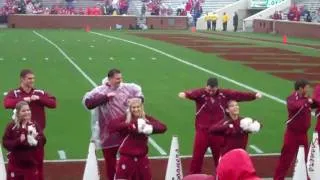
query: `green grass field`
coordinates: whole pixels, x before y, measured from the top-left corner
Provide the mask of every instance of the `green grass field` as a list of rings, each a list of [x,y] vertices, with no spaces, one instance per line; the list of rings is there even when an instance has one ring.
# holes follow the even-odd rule
[[[36,83],[38,88],[42,88],[56,96],[58,103],[57,109],[48,111],[46,134],[48,141],[46,147],[46,159],[59,159],[57,151],[64,150],[68,159],[79,159],[86,158],[88,145],[90,137],[90,114],[81,103],[83,95],[89,90],[93,88],[92,84],[71,64],[69,60],[73,62],[98,85],[105,76],[108,70],[115,67],[121,69],[125,81],[138,83],[142,86],[146,101],[145,106],[148,113],[165,122],[168,127],[167,134],[152,136],[157,144],[169,153],[171,139],[172,135],[178,135],[182,155],[190,155],[192,151],[194,128],[194,114],[195,108],[193,102],[179,99],[176,94],[183,90],[204,86],[207,78],[213,76],[211,72],[217,73],[249,87],[257,89],[273,97],[283,100],[292,90],[292,82],[278,78],[266,73],[258,71],[235,62],[226,61],[212,54],[201,53],[175,45],[134,36],[127,32],[103,31],[93,31],[101,34],[88,33],[78,30],[36,30],[43,36],[51,41],[60,48],[61,52],[54,46],[30,30],[0,30],[0,90],[1,94],[19,85],[19,71],[23,68],[32,68],[36,75]],[[261,121],[265,126],[260,133],[251,135],[249,144],[254,145],[266,153],[276,153],[280,151],[286,116],[286,109],[283,103],[276,100],[265,97],[260,100],[248,103],[241,103],[242,116],[251,116]],[[319,51],[295,46],[284,46],[270,42],[265,42],[254,40],[248,40],[258,46],[274,47],[288,49],[314,56],[320,56]],[[1,135],[11,116],[11,111],[0,108],[0,123]],[[230,37],[200,33],[195,35],[219,38],[229,41],[240,42],[246,41],[242,38]],[[242,90],[246,89],[232,82],[219,78],[221,87]],[[241,33],[241,37],[256,37],[273,40],[277,40],[282,37],[270,35],[265,35]],[[320,40],[304,40],[292,37],[291,41],[308,44],[320,44]],[[159,156],[160,154],[155,148],[150,145],[150,156]],[[190,33],[182,31],[151,31],[151,33]],[[138,43],[138,45],[112,38],[117,37]],[[254,149],[248,148],[249,152],[255,154]],[[210,72],[203,71],[199,68],[204,68]],[[146,46],[154,48],[153,50],[145,48]],[[112,37],[105,37],[100,35],[104,34]]]

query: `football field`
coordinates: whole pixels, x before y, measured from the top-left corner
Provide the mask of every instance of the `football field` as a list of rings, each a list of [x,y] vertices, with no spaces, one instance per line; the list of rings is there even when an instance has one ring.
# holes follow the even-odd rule
[[[279,36],[248,33],[193,33],[185,31],[150,31],[146,32],[124,31],[96,31],[86,32],[82,30],[20,30],[0,29],[0,93],[3,94],[19,85],[19,73],[22,68],[31,68],[36,76],[36,87],[48,91],[57,98],[57,109],[47,111],[47,126],[45,133],[47,138],[46,151],[46,159],[53,160],[60,158],[58,151],[65,151],[67,159],[86,159],[90,135],[90,112],[85,109],[81,102],[84,94],[95,86],[100,85],[108,70],[112,68],[120,68],[125,82],[133,82],[141,85],[145,96],[145,106],[146,112],[164,122],[168,126],[168,130],[165,134],[152,136],[152,141],[149,146],[150,156],[158,156],[167,155],[170,150],[171,137],[176,134],[179,138],[180,151],[182,155],[191,155],[193,142],[195,105],[192,101],[179,99],[177,95],[180,91],[204,86],[207,78],[213,76],[218,78],[221,87],[247,91],[258,91],[263,93],[264,98],[247,103],[240,103],[241,112],[242,116],[248,116],[263,122],[263,128],[260,133],[250,135],[248,150],[251,154],[279,153],[281,148],[286,116],[285,98],[292,92],[293,86],[292,80],[299,77],[307,78],[314,84],[319,82],[320,52],[320,40],[311,40],[288,37],[289,44],[283,45]],[[0,109],[0,129],[2,134],[12,114],[12,110],[4,110],[3,105]],[[182,45],[180,41],[186,43],[193,41],[187,45]],[[245,49],[254,49],[248,53]]]

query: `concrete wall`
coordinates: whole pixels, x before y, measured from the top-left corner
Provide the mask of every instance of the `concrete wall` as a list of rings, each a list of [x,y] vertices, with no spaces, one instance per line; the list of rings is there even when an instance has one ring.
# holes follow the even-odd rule
[[[30,28],[35,29],[39,28],[52,29],[62,28],[69,29],[74,29],[85,28],[86,26],[90,26],[90,28],[101,29],[109,29],[110,27],[115,28],[115,24],[121,24],[126,29],[128,29],[130,25],[135,26],[137,21],[136,20],[136,16],[87,16],[67,15],[69,16],[61,15],[10,15],[8,18],[8,27],[13,28]],[[169,17],[151,16],[147,18],[147,26],[153,25],[154,29],[187,29],[187,17]]]
[[[255,19],[253,24],[254,32],[269,33],[273,32],[277,34],[291,36],[295,37],[310,38],[319,38],[320,40],[320,23],[313,23],[301,22],[285,21],[269,20],[259,19]]]

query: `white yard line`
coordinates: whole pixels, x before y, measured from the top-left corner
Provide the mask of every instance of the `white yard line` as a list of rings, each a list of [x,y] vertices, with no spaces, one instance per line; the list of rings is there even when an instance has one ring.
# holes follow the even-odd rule
[[[58,153],[60,160],[66,160],[67,159],[66,152],[63,150],[58,150]]]
[[[256,153],[261,154],[263,153],[263,151],[255,145],[249,145],[250,148],[253,149]]]
[[[56,48],[75,68],[88,80],[93,87],[97,87],[97,85],[82,69],[66,54],[60,47],[50,40],[44,36],[35,31],[32,32],[42,39],[46,41]],[[162,155],[167,155],[167,154],[164,149],[159,146],[151,137],[148,138],[150,139],[149,141],[154,148]]]
[[[259,92],[263,95],[273,100],[282,104],[286,104],[287,103],[283,100],[277,97],[264,92],[260,90],[254,88],[232,79],[220,74],[214,72],[202,67],[182,59],[167,53],[155,48],[143,44],[128,40],[113,36],[103,34],[91,31],[90,33],[100,36],[108,38],[125,42],[131,44],[133,44],[158,53],[168,57],[172,59],[192,67],[204,72],[205,72],[220,78],[237,85],[244,88],[255,92]]]

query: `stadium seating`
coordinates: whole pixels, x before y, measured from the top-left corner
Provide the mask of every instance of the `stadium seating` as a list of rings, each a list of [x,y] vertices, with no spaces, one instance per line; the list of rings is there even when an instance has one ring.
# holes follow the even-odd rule
[[[303,5],[305,8],[306,9],[310,11],[311,12],[316,12],[320,7],[320,0],[296,0],[296,1],[298,5],[299,6]]]

